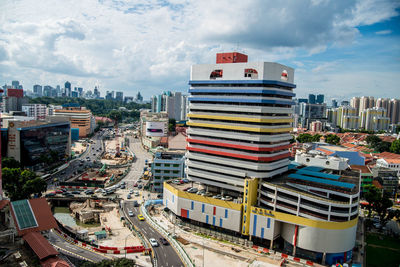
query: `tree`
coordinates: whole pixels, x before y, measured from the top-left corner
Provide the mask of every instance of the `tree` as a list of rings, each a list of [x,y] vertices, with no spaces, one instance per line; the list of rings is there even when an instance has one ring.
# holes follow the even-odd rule
[[[370,146],[375,147],[379,142],[380,144],[381,140],[378,136],[374,135],[368,135],[365,140]]]
[[[370,218],[371,218],[372,212],[373,203],[377,202],[381,196],[381,192],[380,191],[376,186],[372,185],[365,185],[363,189],[367,192],[364,197],[365,199],[369,204],[367,208],[368,209],[368,213],[367,217]]]
[[[114,110],[113,110],[106,116],[109,118],[115,121],[116,122],[120,123],[122,120],[122,116],[121,112]]]
[[[332,144],[335,145],[339,145],[340,143],[340,137],[334,134],[329,134],[325,136],[325,139],[326,143]]]
[[[297,138],[297,141],[301,143],[307,143],[311,142],[312,139],[312,135],[310,134],[307,133],[303,134],[299,134]]]
[[[176,120],[174,118],[170,118],[172,119],[169,119],[169,132],[174,132],[175,130],[176,124]]]
[[[394,213],[390,211],[388,211],[389,208],[393,206],[393,202],[385,195],[383,196],[375,202],[373,208],[379,217],[381,226],[385,226],[387,222],[393,218],[394,217]]]
[[[104,260],[100,262],[96,263],[88,262],[88,261],[79,266],[84,267],[130,267],[135,265],[135,260],[124,258],[116,258],[118,259],[108,260]]]
[[[390,150],[393,153],[400,154],[400,139],[398,139],[391,143]]]
[[[321,137],[323,136],[319,134],[316,134],[312,136],[311,139],[312,142],[319,142]]]
[[[14,159],[15,158],[7,157],[3,157],[2,160],[2,168],[20,168],[21,166],[20,162]]]
[[[6,168],[8,167],[2,169],[3,185],[4,190],[9,198],[13,201],[17,200],[30,198],[33,194],[41,195],[41,193],[46,191],[47,185],[45,181],[39,177],[33,172],[29,170],[23,170],[20,168]]]

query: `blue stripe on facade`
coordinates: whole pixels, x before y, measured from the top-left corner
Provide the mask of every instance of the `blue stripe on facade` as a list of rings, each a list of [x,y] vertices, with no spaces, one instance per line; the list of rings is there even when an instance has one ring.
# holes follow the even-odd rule
[[[263,240],[264,236],[264,228],[261,228],[261,237]]]
[[[253,225],[253,236],[257,235],[256,234],[257,220],[257,216],[255,213],[253,218],[254,218],[253,222],[254,220]]]
[[[164,206],[168,207],[168,199],[166,199],[166,205]]]
[[[189,102],[190,101],[195,101],[214,102],[225,102],[244,103],[252,103],[271,104],[275,104],[294,105],[294,101],[275,100],[263,99],[246,99],[234,98],[230,99],[224,98],[213,98],[193,97],[188,97]]]
[[[267,228],[270,228],[271,219],[269,218],[267,218]]]
[[[213,217],[213,221],[212,225],[215,226],[215,223],[216,219],[214,215]]]
[[[205,204],[202,204],[202,213],[204,213],[205,209]]]
[[[206,215],[206,222],[208,225],[209,221],[209,215]]]
[[[172,201],[174,204],[174,195],[172,195]]]
[[[220,217],[220,222],[219,226],[222,227],[223,223],[223,219],[221,218]]]
[[[228,209],[225,209],[225,218],[228,218]]]
[[[195,209],[194,208],[194,201],[191,201],[191,210]]]
[[[296,94],[291,92],[287,92],[275,90],[262,90],[264,89],[257,90],[251,89],[247,90],[243,90],[215,89],[189,89],[189,93],[223,93],[242,94],[240,93],[249,94],[274,94],[279,95],[290,96],[294,97]]]
[[[291,83],[284,82],[273,80],[200,80],[202,81],[191,80],[190,82],[189,80],[189,85],[193,85],[212,84],[249,84],[278,85],[286,87],[295,88],[296,88],[296,85]]]
[[[190,218],[189,214],[189,210],[187,210],[187,217],[185,218]]]

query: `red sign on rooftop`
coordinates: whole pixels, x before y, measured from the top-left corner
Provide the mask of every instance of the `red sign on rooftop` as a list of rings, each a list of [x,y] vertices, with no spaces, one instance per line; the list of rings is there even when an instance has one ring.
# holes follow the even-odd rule
[[[217,64],[230,63],[244,63],[248,62],[248,56],[244,54],[236,52],[229,52],[227,53],[217,53],[216,58],[216,62]]]
[[[7,88],[7,96],[9,97],[13,97],[22,98],[23,96],[23,89],[17,89]]]

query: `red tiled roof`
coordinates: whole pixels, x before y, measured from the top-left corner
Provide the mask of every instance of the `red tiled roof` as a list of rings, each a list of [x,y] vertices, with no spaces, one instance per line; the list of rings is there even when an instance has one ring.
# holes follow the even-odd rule
[[[371,173],[371,172],[367,166],[357,165],[350,165],[350,168],[356,170],[360,170],[362,174],[363,173]]]
[[[400,154],[398,154],[387,152],[383,152],[375,155],[379,157],[379,158],[392,159],[400,159]]]
[[[4,208],[9,202],[8,200],[4,199],[0,201],[0,210]]]
[[[58,257],[51,257],[41,262],[41,265],[44,267],[68,267],[70,266],[67,262],[63,260]]]
[[[380,189],[382,189],[383,188],[381,184],[376,180],[373,180],[372,183],[374,186]]]
[[[23,236],[23,238],[29,245],[35,253],[39,258],[41,260],[47,257],[59,254],[53,246],[38,232],[31,232]]]
[[[397,159],[390,158],[389,159],[385,159],[385,161],[391,164],[400,164],[400,159],[395,158]]]
[[[336,152],[330,151],[319,147],[315,149],[325,153],[327,155],[331,155],[335,153]]]
[[[50,208],[45,198],[38,198],[34,199],[28,199],[35,217],[38,224],[38,226],[36,227],[20,230],[18,226],[17,221],[13,210],[11,207],[11,213],[15,223],[19,236],[25,235],[30,232],[36,232],[53,229],[58,227]]]

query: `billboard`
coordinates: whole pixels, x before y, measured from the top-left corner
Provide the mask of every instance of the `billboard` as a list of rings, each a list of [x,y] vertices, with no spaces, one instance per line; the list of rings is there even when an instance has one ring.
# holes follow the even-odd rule
[[[146,122],[146,136],[160,137],[165,136],[164,130],[165,126],[165,122]]]

